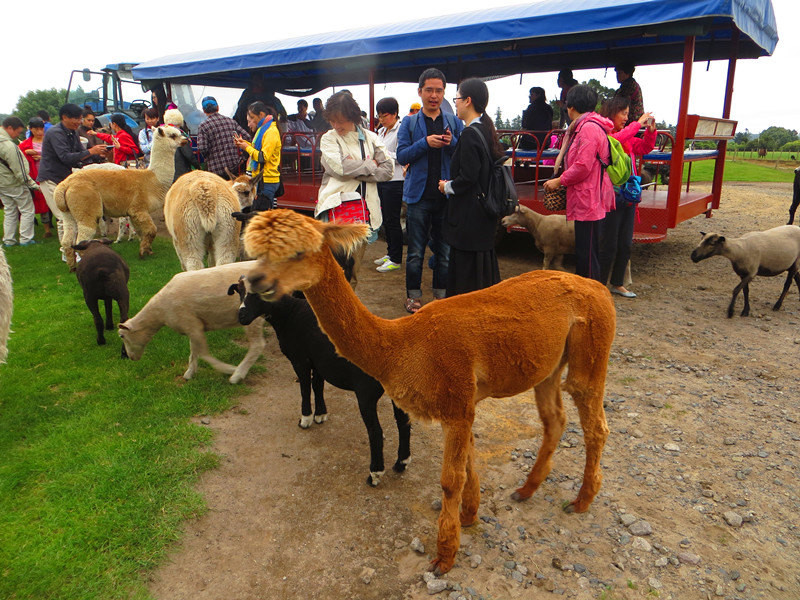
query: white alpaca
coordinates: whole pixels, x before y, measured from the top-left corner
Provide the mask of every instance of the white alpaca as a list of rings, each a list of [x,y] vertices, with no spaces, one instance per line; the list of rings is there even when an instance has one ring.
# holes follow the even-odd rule
[[[10,331],[10,325],[13,308],[13,295],[12,280],[9,267],[2,247],[0,247],[0,364],[4,364],[7,357],[7,342]]]
[[[149,213],[161,208],[174,176],[175,149],[187,142],[178,130],[172,127],[159,127],[154,135],[150,166],[145,170],[132,169],[114,170],[97,169],[91,170],[84,169],[71,175],[57,186],[54,196],[56,204],[64,214],[64,236],[61,243],[67,255],[67,261],[72,269],[75,263],[73,247],[78,240],[92,239],[99,222],[103,216],[114,217],[129,216],[141,237],[139,257],[152,253],[151,245],[156,233],[156,227]]]
[[[193,171],[178,178],[166,195],[164,207],[165,222],[183,269],[187,271],[202,269],[204,258],[208,252],[208,266],[216,266],[234,262],[238,255],[241,223],[232,217],[231,213],[241,210],[239,198],[230,183],[213,173],[202,171]]]

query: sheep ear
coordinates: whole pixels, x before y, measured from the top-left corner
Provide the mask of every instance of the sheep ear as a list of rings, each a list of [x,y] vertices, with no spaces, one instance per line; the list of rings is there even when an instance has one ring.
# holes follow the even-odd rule
[[[706,233],[701,231],[700,233],[701,237],[705,237],[706,235]]]
[[[238,282],[230,285],[227,292],[227,295],[231,296],[237,293],[238,293],[239,284]]]
[[[721,244],[725,242],[725,237],[723,236],[719,236],[716,243]]]
[[[72,246],[72,250],[73,249],[77,251],[82,251],[88,248],[90,242],[85,240],[84,240]]]
[[[99,240],[102,244],[107,245],[111,245],[112,243],[113,242],[109,239],[104,237]]]
[[[129,327],[124,323],[120,323],[119,325],[118,323],[118,330],[123,331],[129,331]]]

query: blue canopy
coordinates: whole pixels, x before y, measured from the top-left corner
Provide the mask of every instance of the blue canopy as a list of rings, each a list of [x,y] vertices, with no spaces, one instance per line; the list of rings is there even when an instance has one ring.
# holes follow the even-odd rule
[[[319,89],[333,85],[353,85],[367,83],[372,72],[375,82],[414,82],[426,67],[436,66],[456,81],[468,76],[485,77],[556,70],[607,67],[627,58],[639,65],[683,62],[684,38],[690,34],[696,37],[695,60],[701,61],[730,58],[733,30],[740,31],[737,58],[755,58],[772,54],[778,40],[775,17],[770,0],[546,0],[535,4],[511,6],[392,24],[168,56],[139,64],[132,72],[139,80],[160,80],[227,87],[245,87],[252,73],[261,73],[269,85],[278,91]]]

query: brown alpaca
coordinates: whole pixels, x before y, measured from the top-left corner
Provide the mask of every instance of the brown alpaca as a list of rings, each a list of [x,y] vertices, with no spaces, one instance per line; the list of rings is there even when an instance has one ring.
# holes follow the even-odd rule
[[[474,469],[474,442],[472,430],[476,404],[485,397],[512,397],[534,387],[538,410],[544,426],[542,446],[525,484],[511,495],[514,500],[528,499],[549,474],[552,456],[567,421],[560,395],[562,370],[569,365],[565,387],[577,406],[585,437],[586,461],[581,489],[566,511],[586,511],[601,486],[600,458],[608,433],[603,404],[606,369],[615,330],[615,310],[608,290],[597,282],[566,273],[550,271],[531,272],[499,283],[491,288],[431,303],[412,316],[387,321],[370,313],[356,297],[333,258],[331,249],[350,249],[365,238],[367,226],[323,223],[288,210],[263,212],[251,220],[245,233],[246,252],[259,260],[248,276],[252,290],[271,300],[302,289],[324,330],[339,353],[379,381],[396,404],[416,419],[440,421],[445,437],[441,481],[443,492],[436,557],[430,568],[440,574],[451,570],[460,541],[460,527],[474,523],[479,505],[479,481]]]
[[[174,158],[176,148],[187,143],[178,129],[171,127],[159,127],[154,135],[150,167],[145,170],[130,169],[118,170],[82,170],[72,174],[57,186],[53,197],[64,218],[64,239],[60,240],[71,270],[75,269],[75,255],[72,246],[79,241],[92,239],[102,217],[129,217],[140,236],[140,257],[152,253],[151,245],[156,233],[156,227],[149,213],[161,208],[174,176]]]

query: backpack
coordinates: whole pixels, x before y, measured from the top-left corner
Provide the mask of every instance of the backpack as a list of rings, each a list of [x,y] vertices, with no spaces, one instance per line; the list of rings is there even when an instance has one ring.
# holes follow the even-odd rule
[[[624,150],[621,143],[615,138],[610,135],[606,134],[609,145],[609,163],[607,164],[602,160],[598,154],[598,159],[602,167],[608,174],[613,185],[618,186],[625,184],[632,174],[632,164],[630,156]],[[594,123],[600,127],[599,123]]]
[[[488,145],[482,133],[476,129],[478,135],[489,159],[490,168],[488,185],[485,192],[479,192],[479,198],[484,208],[489,215],[497,219],[513,214],[519,203],[516,189],[513,180],[510,167],[504,164],[508,158],[504,156],[496,160],[493,159]]]

